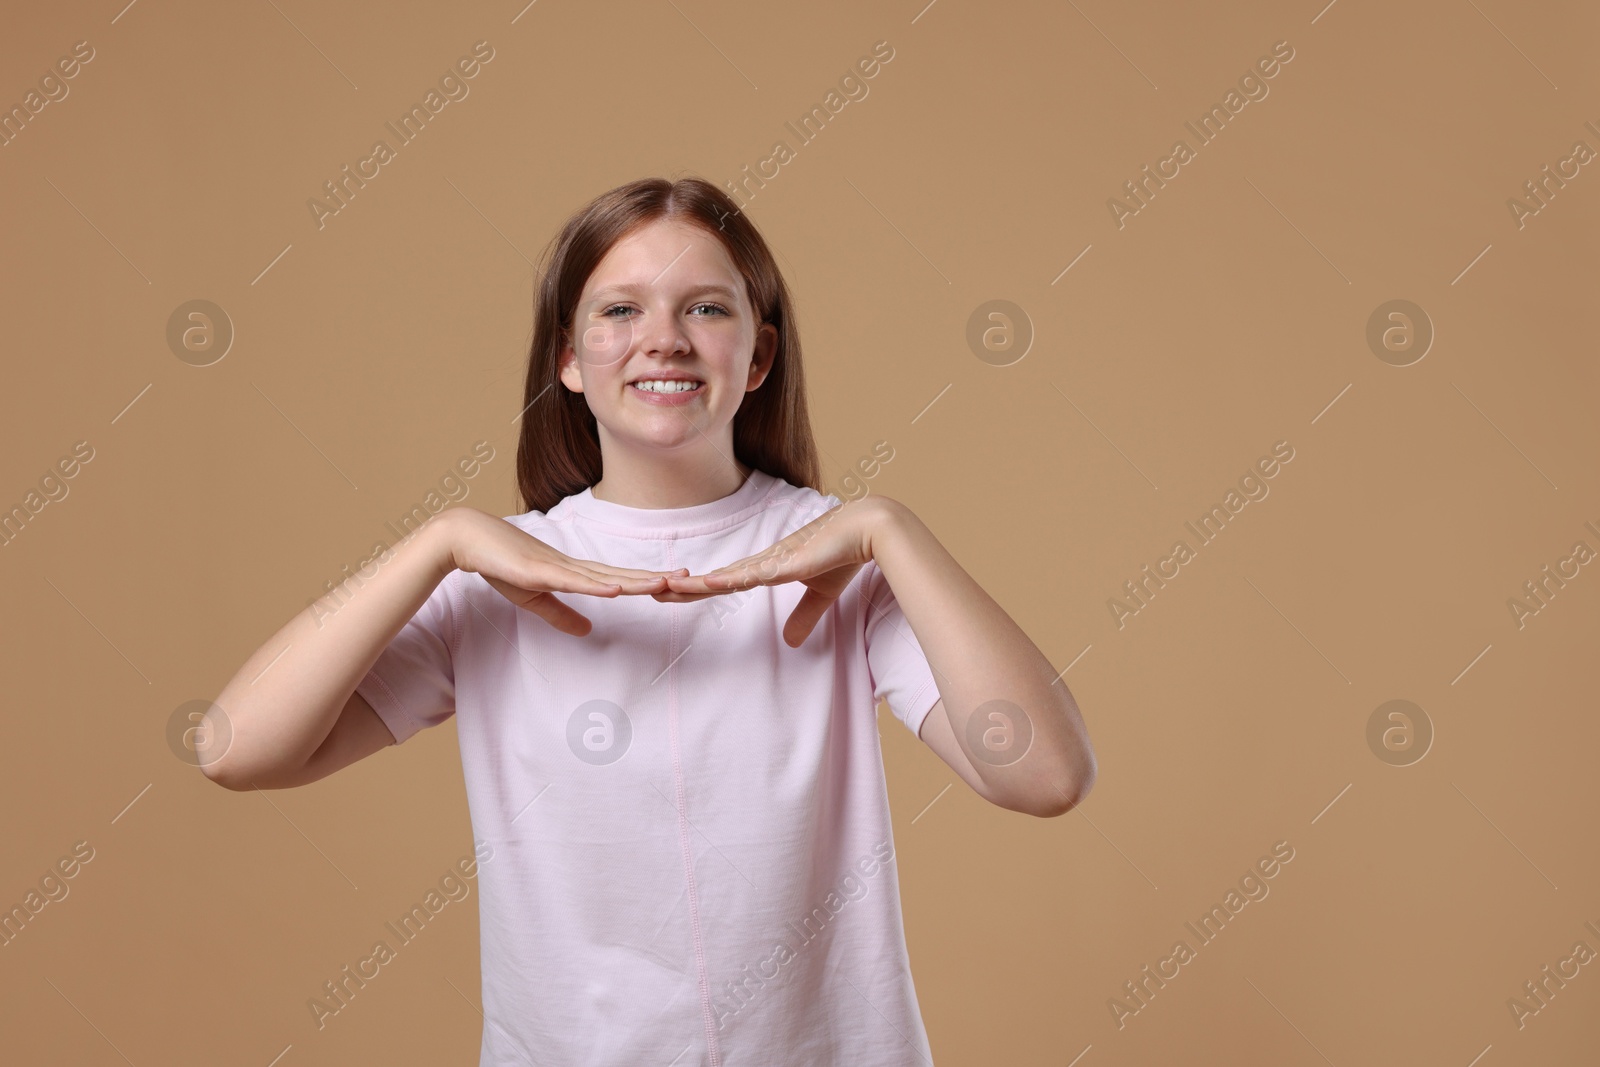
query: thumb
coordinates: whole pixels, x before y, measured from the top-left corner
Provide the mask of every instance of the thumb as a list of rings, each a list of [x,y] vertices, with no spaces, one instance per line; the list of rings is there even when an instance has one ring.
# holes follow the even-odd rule
[[[592,623],[588,618],[558,599],[551,593],[546,592],[539,595],[525,606],[558,631],[580,637],[588,635],[592,629]]]
[[[487,583],[514,605],[536,614],[556,630],[575,636],[586,636],[593,627],[589,619],[547,591],[532,591],[492,578],[484,577]]]
[[[787,620],[783,632],[784,641],[791,647],[797,648],[802,645],[813,630],[816,624],[834,603],[835,597],[822,594],[808,587]]]

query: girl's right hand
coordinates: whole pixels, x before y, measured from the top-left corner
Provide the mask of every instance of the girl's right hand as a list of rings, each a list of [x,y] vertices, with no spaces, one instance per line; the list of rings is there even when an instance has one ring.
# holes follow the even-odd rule
[[[576,593],[602,597],[658,593],[668,589],[667,574],[688,574],[687,567],[670,572],[618,568],[594,561],[571,558],[505,520],[473,508],[457,507],[440,514],[434,521],[445,520],[450,564],[457,569],[480,574],[491,587],[517,606],[537,614],[558,631],[584,637],[593,628],[590,620],[551,594],[555,592]]]

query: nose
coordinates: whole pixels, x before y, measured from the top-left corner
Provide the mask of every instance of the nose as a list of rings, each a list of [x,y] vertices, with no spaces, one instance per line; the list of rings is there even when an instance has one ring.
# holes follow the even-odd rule
[[[667,313],[655,315],[639,326],[641,354],[653,356],[670,356],[689,352],[690,345],[681,325],[673,314]]]

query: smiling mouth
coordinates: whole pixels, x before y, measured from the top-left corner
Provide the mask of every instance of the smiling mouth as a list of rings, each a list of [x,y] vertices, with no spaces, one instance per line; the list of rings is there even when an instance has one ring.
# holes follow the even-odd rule
[[[703,388],[704,382],[681,380],[639,380],[629,383],[631,388],[644,392],[669,395],[686,392],[693,392]]]

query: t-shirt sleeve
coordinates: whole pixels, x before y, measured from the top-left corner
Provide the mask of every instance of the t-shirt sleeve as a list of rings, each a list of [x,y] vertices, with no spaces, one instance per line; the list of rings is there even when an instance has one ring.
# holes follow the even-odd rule
[[[355,689],[370,704],[399,744],[423,729],[440,724],[455,712],[454,658],[460,632],[458,614],[461,610],[460,571],[452,571],[390,642]]]
[[[874,698],[887,700],[892,713],[915,734],[919,734],[924,719],[940,696],[933,672],[883,573],[874,561],[864,567],[862,608],[865,619],[865,645]]]

